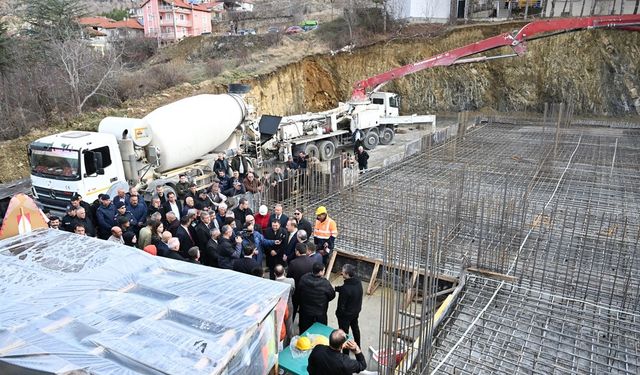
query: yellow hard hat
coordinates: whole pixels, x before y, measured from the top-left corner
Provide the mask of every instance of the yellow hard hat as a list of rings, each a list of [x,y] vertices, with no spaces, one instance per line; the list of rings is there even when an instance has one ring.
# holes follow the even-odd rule
[[[296,343],[296,348],[299,350],[303,351],[310,350],[312,346],[311,347],[311,342],[309,338],[304,336],[300,336],[302,337],[299,337]]]
[[[314,348],[317,345],[324,345],[329,346],[329,340],[326,336],[320,335],[316,335],[314,338],[313,343]]]
[[[316,217],[317,215],[326,214],[327,212],[327,210],[325,206],[319,206],[316,211]]]

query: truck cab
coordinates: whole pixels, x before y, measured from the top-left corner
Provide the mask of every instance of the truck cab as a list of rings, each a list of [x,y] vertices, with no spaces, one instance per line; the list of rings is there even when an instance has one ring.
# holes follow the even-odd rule
[[[399,115],[400,99],[398,95],[394,93],[384,92],[374,92],[370,94],[370,97],[372,104],[377,105],[380,112],[380,117],[394,117]]]
[[[122,162],[116,139],[113,135],[99,133],[79,131],[69,131],[62,133],[44,137],[31,143],[28,148],[32,187],[34,196],[44,207],[54,212],[64,212],[73,194],[80,193],[85,201],[93,202],[101,193],[113,194],[117,185],[126,185]]]
[[[399,111],[400,99],[398,95],[394,93],[384,92],[375,92],[370,94],[369,101],[366,103],[356,104],[352,112],[353,120],[351,124],[351,133],[357,130],[366,131],[370,129],[377,128],[381,123],[381,119],[398,117]]]

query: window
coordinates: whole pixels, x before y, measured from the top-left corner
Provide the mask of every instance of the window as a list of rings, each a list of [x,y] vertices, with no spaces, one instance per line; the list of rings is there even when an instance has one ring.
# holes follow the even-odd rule
[[[46,176],[50,178],[64,180],[80,180],[79,167],[79,152],[76,150],[72,150],[47,146],[41,146],[33,144],[29,150],[30,162],[32,170],[32,174],[39,176]]]
[[[384,99],[382,98],[373,98],[372,103],[373,101],[373,105],[374,104],[384,105]]]
[[[180,14],[180,20],[184,20],[185,19],[184,14]]]
[[[394,108],[398,108],[400,104],[400,98],[397,96],[393,96],[389,98],[389,105]]]

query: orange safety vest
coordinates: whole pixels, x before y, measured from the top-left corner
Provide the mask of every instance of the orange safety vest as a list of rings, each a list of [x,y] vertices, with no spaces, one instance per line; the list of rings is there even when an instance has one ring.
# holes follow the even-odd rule
[[[328,239],[333,236],[334,238],[338,236],[337,226],[335,221],[328,217],[322,222],[316,219],[314,230],[314,234],[313,232],[314,237],[321,239]]]

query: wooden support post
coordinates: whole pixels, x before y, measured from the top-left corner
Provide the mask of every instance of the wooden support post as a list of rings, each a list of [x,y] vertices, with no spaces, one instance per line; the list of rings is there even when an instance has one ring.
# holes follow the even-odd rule
[[[377,277],[381,263],[379,261],[375,261],[373,270],[370,279],[369,284],[367,290],[367,294],[369,295],[373,294],[373,293],[377,287],[378,286]]]
[[[325,277],[328,281],[329,280],[331,273],[331,271],[335,262],[335,260],[337,256],[338,251],[334,249],[331,253],[328,265],[326,270],[325,271]]]

